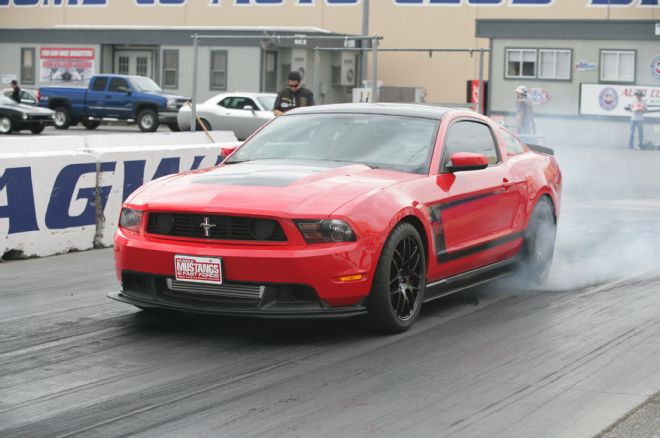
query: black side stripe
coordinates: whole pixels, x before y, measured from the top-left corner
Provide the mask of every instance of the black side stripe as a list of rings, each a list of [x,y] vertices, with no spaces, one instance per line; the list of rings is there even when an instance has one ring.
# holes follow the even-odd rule
[[[512,233],[493,240],[458,251],[449,253],[445,248],[441,251],[437,252],[437,259],[438,263],[451,261],[477,253],[524,237],[524,231]]]

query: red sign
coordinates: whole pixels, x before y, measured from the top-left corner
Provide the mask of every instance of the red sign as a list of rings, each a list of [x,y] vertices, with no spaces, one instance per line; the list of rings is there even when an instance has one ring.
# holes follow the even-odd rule
[[[40,55],[41,59],[75,59],[79,60],[86,59],[95,59],[95,48],[40,48]]]

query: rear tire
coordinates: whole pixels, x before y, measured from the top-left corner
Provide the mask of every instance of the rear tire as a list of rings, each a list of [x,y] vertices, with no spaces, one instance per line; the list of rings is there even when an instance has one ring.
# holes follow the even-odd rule
[[[84,127],[89,130],[93,130],[97,128],[101,123],[100,121],[92,120],[82,120],[81,122]]]
[[[56,129],[68,129],[72,123],[72,119],[70,111],[67,107],[55,107],[55,112],[54,125]]]
[[[9,134],[14,130],[12,120],[7,116],[1,116],[0,119],[0,134]]]
[[[398,333],[409,329],[417,318],[420,312],[425,290],[426,272],[424,247],[420,238],[419,234],[413,226],[407,223],[401,223],[392,231],[385,244],[381,253],[375,273],[367,306],[370,323],[377,331],[385,333]]]
[[[196,126],[196,130],[199,131],[203,131],[205,127],[206,131],[211,131],[212,129],[211,125],[210,124],[207,120],[203,119],[199,119],[201,120],[201,124],[200,122],[197,122]],[[201,127],[203,126],[204,128]]]
[[[177,123],[170,123],[167,125],[171,131],[175,132],[179,132],[180,130],[180,129]]]
[[[553,259],[556,236],[556,223],[554,215],[554,210],[551,202],[547,197],[543,197],[537,204],[530,219],[525,235],[523,245],[521,249],[517,275],[519,281],[523,281],[525,286],[537,286],[545,282],[549,274]]]
[[[137,122],[139,129],[143,132],[153,132],[157,130],[159,125],[157,113],[152,109],[143,109],[138,115]]]
[[[44,125],[41,125],[37,126],[30,128],[30,131],[34,134],[38,134],[42,133],[45,128],[45,126]]]

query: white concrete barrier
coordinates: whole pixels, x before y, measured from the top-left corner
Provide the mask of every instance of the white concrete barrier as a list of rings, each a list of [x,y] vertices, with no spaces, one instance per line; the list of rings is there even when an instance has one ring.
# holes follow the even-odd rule
[[[158,137],[142,134],[90,136],[81,144],[80,139],[86,137],[50,137],[52,143],[30,144],[33,138],[15,138],[8,151],[0,142],[0,257],[9,258],[44,256],[111,245],[122,202],[131,192],[144,183],[161,176],[182,171],[213,166],[219,162],[222,146],[239,144],[232,132],[213,132],[215,143],[210,143],[203,133],[173,133]]]

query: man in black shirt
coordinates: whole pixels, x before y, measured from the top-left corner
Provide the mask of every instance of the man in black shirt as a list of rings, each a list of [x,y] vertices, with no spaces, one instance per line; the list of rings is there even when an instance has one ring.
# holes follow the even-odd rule
[[[301,86],[301,76],[299,72],[295,71],[288,74],[288,87],[279,92],[274,105],[274,114],[278,116],[296,107],[312,106],[315,104],[313,92],[310,90]]]
[[[16,80],[12,80],[10,84],[10,85],[13,90],[11,96],[12,99],[18,103],[22,102],[21,101],[20,97],[21,91],[21,90]]]

